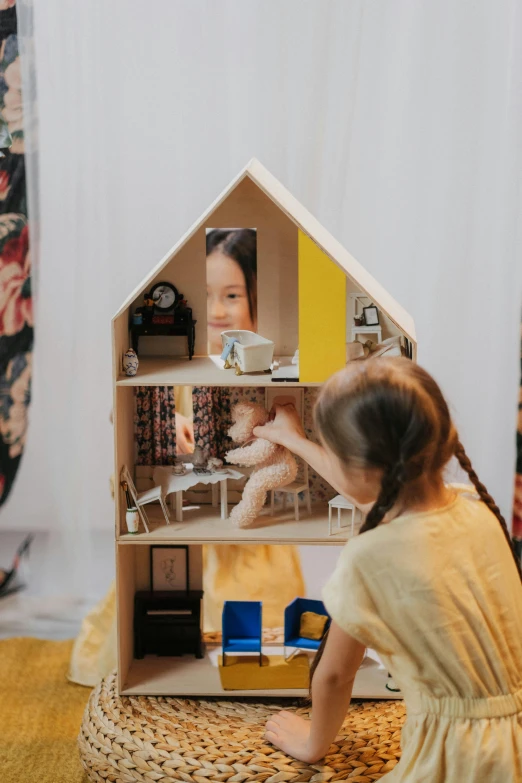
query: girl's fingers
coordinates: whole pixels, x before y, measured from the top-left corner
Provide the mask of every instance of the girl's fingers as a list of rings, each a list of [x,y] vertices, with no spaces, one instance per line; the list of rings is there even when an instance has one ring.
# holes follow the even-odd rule
[[[266,724],[265,728],[267,733],[269,732],[273,734],[277,733],[277,731],[279,727],[277,723],[271,720],[266,723]]]
[[[270,721],[279,726],[280,726],[285,722],[285,718],[289,715],[286,712],[286,717],[284,711],[280,713],[278,713],[271,718]]]

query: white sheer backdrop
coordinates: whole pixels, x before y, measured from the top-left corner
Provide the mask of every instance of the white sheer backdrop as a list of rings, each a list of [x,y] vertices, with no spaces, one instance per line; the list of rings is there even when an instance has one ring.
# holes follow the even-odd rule
[[[40,123],[40,182],[41,238],[34,390],[28,445],[15,489],[0,519],[2,528],[53,530],[44,591],[94,596],[102,587],[93,583],[93,542],[113,526],[109,481],[112,465],[110,320],[121,301],[252,155],[259,158],[405,306],[417,320],[421,362],[435,374],[450,399],[461,434],[480,475],[509,515],[512,495],[522,273],[520,219],[522,27],[517,0],[390,0],[284,0],[173,1],[93,0],[87,4],[48,0],[36,4],[34,24]]]

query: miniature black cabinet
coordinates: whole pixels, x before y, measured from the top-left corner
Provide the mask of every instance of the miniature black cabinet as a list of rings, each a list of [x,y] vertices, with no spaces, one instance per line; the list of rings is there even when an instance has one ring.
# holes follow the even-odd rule
[[[148,654],[163,656],[180,656],[186,654],[194,654],[196,658],[203,658],[201,626],[201,602],[204,591],[193,590],[186,591],[140,591],[135,594],[134,607],[134,658],[142,658]]]
[[[197,322],[192,316],[192,311],[189,307],[180,315],[168,317],[156,317],[140,324],[131,324],[130,329],[133,348],[138,355],[139,351],[139,340],[141,336],[187,336],[189,361],[194,356],[195,340],[195,326]]]

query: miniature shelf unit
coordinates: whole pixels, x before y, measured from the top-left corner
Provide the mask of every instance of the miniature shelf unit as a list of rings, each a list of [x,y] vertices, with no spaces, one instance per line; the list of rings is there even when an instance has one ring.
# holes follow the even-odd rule
[[[208,644],[203,658],[147,656],[136,660],[133,647],[134,599],[136,592],[150,589],[150,546],[159,544],[188,545],[190,591],[203,590],[202,546],[206,544],[289,544],[342,547],[350,537],[349,525],[328,535],[328,501],[313,503],[311,516],[304,513],[296,523],[291,510],[263,514],[253,528],[237,529],[211,505],[184,514],[184,522],[167,525],[159,507],[148,504],[149,532],[126,533],[124,496],[117,481],[124,464],[132,470],[136,463],[135,420],[137,387],[275,387],[282,390],[297,387],[318,387],[346,362],[346,344],[352,337],[354,291],[362,294],[378,308],[383,338],[400,336],[408,356],[415,360],[417,347],[413,320],[391,296],[256,159],[250,162],[127,299],[112,320],[115,454],[115,532],[116,542],[119,694],[210,696],[303,696],[304,690],[250,691],[223,691],[217,664],[218,648]],[[299,381],[273,383],[270,374],[235,375],[234,370],[224,370],[222,360],[207,351],[206,229],[232,226],[257,228],[257,332],[274,342],[274,356],[287,362],[299,348]],[[169,281],[184,294],[196,318],[195,355],[189,362],[185,337],[141,337],[138,374],[129,378],[122,370],[122,356],[131,344],[129,327],[145,292],[160,281]],[[361,668],[354,689],[354,697],[393,698],[394,694],[385,689],[386,673],[374,660]]]

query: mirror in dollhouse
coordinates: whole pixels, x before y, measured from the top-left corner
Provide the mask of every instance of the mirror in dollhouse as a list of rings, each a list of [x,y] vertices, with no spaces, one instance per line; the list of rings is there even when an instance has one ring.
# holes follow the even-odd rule
[[[221,354],[223,349],[221,333],[227,331],[244,330],[257,333],[257,232],[255,228],[206,228],[207,321],[208,337],[208,353],[212,355]]]

